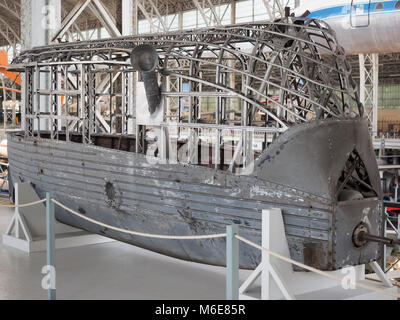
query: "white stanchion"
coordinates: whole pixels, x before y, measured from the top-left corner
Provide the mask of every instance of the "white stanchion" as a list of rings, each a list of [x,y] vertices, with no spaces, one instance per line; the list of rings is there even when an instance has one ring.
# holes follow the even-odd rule
[[[4,205],[8,207],[14,207],[15,211],[7,229],[2,238],[3,244],[20,250],[26,252],[38,252],[46,250],[46,212],[45,199],[40,199],[30,183],[15,183],[15,205]],[[115,240],[91,233],[75,228],[66,225],[55,221],[54,227],[55,235],[55,241],[56,249],[74,247],[95,244],[111,242]]]
[[[45,212],[45,243],[47,251],[47,265],[55,269],[56,228],[55,219],[55,205],[62,207],[70,213],[96,224],[121,232],[146,237],[165,239],[196,240],[226,237],[226,263],[227,267],[226,278],[226,296],[228,300],[247,299],[285,299],[289,300],[300,299],[399,299],[398,288],[394,287],[387,276],[376,262],[370,263],[380,283],[365,279],[365,265],[354,266],[331,272],[322,271],[294,260],[290,258],[289,247],[286,238],[282,213],[280,209],[263,210],[262,217],[262,242],[261,246],[239,235],[239,229],[237,225],[228,226],[226,233],[220,234],[185,236],[150,234],[127,230],[108,225],[85,216],[67,207],[61,203],[53,199],[49,193],[46,194],[46,199],[40,200],[29,183],[16,185],[16,205],[14,205],[16,212],[3,238],[3,242],[10,241],[13,228],[15,240],[31,242],[34,240],[26,224],[24,216],[20,214],[19,209],[30,207],[44,207],[42,203],[46,201]],[[262,260],[260,264],[244,282],[239,288],[239,240],[262,251]],[[347,269],[353,273],[350,286],[352,290],[347,289],[343,283],[346,278],[339,274],[347,273]],[[260,292],[256,295],[248,293],[260,276],[261,280]],[[31,197],[20,204],[20,194],[19,189],[21,185],[26,188],[25,192]],[[310,272],[295,272],[291,265],[295,265]],[[48,295],[51,300],[55,299],[55,289],[50,289]],[[21,239],[20,228],[22,229],[25,239]],[[26,190],[34,191],[29,194]]]
[[[243,300],[252,299],[308,299],[312,300],[327,299],[341,300],[354,299],[387,299],[394,300],[398,298],[397,288],[394,287],[376,262],[371,264],[382,282],[371,281],[365,278],[365,265],[354,266],[335,271],[327,272],[308,267],[312,272],[294,271],[291,263],[296,262],[290,259],[289,248],[286,237],[282,214],[280,209],[263,210],[262,223],[262,246],[258,246],[243,238],[239,237],[239,239],[262,250],[262,262],[239,288],[239,298]],[[355,288],[343,285],[344,275],[350,275],[354,278]],[[261,276],[261,281],[256,282]],[[296,263],[301,267],[301,263]]]

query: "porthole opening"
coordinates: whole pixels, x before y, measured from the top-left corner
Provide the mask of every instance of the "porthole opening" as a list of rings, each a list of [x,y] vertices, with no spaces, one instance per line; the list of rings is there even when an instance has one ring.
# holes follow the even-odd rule
[[[400,1],[397,1],[395,5],[395,9],[400,10]]]

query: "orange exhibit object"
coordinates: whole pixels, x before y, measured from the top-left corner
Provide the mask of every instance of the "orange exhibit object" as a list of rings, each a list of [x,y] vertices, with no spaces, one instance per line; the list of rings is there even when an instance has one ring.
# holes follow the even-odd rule
[[[21,86],[21,75],[19,72],[18,74],[13,72],[7,71],[8,63],[8,55],[6,51],[4,50],[0,50],[0,72],[2,73],[11,80],[20,86]]]

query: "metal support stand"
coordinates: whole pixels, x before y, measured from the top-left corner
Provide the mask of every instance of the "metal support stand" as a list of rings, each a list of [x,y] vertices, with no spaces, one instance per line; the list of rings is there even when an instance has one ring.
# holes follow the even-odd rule
[[[276,258],[270,256],[267,252],[263,251],[262,254],[262,262],[242,285],[239,290],[240,299],[255,299],[246,293],[261,275],[261,300],[268,300],[273,299],[272,293],[273,281],[285,299],[290,300],[296,300],[295,296],[291,293],[281,272],[292,272],[290,266],[286,264],[279,267],[276,266]],[[264,248],[272,250],[283,255],[289,256],[289,250],[286,242],[279,243],[280,237],[278,241],[272,236],[273,234],[272,229],[284,230],[283,222],[280,209],[262,210],[262,245]]]
[[[368,117],[371,124],[372,134],[373,139],[377,135],[378,131],[378,96],[379,74],[379,54],[359,54],[360,74],[360,100],[366,108],[368,113]]]
[[[387,210],[386,206],[384,210],[385,214],[384,233],[385,237],[389,236],[387,230],[388,224],[394,232],[397,239],[400,239],[400,216],[398,213],[397,216],[397,223],[392,222],[389,215],[387,211]],[[385,274],[389,279],[389,274],[392,275],[391,269],[394,265],[389,266],[389,269],[387,269],[387,262],[386,264],[387,258],[387,253],[388,253],[386,245],[384,245],[384,251],[383,249],[384,255],[382,261],[382,269],[385,270]],[[376,274],[378,275],[377,271]]]
[[[8,129],[13,129],[17,127],[17,119],[16,115],[17,113],[16,108],[19,108],[19,104],[15,101],[3,101],[2,106],[3,104],[3,126],[5,131]]]
[[[12,247],[16,248],[25,252],[37,252],[46,250],[46,208],[42,202],[40,204],[30,207],[15,208],[15,213],[3,237],[3,244]],[[65,248],[110,242],[115,240],[98,235],[89,233],[63,224],[56,221],[54,225],[54,230],[56,242],[56,249]],[[15,203],[18,205],[33,202],[39,200],[39,197],[30,183],[15,183]]]
[[[376,261],[372,261],[374,262],[370,262],[369,265],[374,271],[377,276],[384,286],[389,287],[393,287],[393,285],[390,280],[382,269]]]
[[[226,264],[227,268],[226,283],[226,300],[239,300],[239,240],[234,235],[239,233],[239,229],[237,225],[232,225],[227,227],[226,248],[226,258],[227,262]]]
[[[329,300],[336,299],[390,299],[391,297],[372,291],[368,291],[362,288],[350,289],[345,289],[340,282],[312,272],[294,271],[291,264],[284,261],[263,251],[261,263],[242,284],[239,289],[239,299],[243,300],[274,299],[282,299],[291,300],[295,299],[304,300],[309,300],[324,299]],[[286,237],[282,214],[280,209],[271,209],[262,211],[262,246],[267,249],[286,257],[290,257],[290,253]],[[370,286],[375,286],[381,290],[383,285],[389,291],[396,292],[390,281],[376,262],[370,263],[380,283],[366,279],[365,274],[365,266],[363,265],[346,268],[335,271],[330,271],[331,274],[342,278],[344,274],[353,273],[355,277],[354,281],[366,283]],[[259,278],[262,280],[256,283]]]
[[[288,287],[283,279],[284,279],[280,273],[279,269],[275,267],[273,262],[270,256],[267,252],[263,251],[262,254],[262,263],[263,267],[261,272],[262,284],[261,296],[262,300],[269,300],[271,297],[271,288],[270,281],[274,280],[277,285],[284,296],[288,300],[295,300],[294,295],[289,291]],[[263,210],[262,215],[262,230],[270,230],[273,226],[272,215],[281,214],[280,209],[272,209],[270,210]],[[271,249],[271,240],[269,235],[270,231],[267,236],[264,232],[262,238],[262,246],[267,249]]]
[[[47,239],[46,243],[46,247],[47,267],[50,269],[49,272],[54,272],[55,268],[55,234],[54,230],[55,214],[54,203],[51,201],[52,197],[50,193],[46,193],[46,239]],[[56,300],[56,289],[52,288],[52,284],[50,284],[48,290],[48,300]],[[55,276],[55,274],[51,276]]]

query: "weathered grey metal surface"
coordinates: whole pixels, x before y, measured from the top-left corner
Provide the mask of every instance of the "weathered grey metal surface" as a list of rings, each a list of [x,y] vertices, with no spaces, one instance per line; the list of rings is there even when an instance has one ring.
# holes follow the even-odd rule
[[[306,124],[294,127],[278,139],[277,143],[270,146],[269,150],[262,156],[256,165],[259,167],[260,177],[264,179],[296,188],[300,188],[304,191],[328,199],[335,200],[336,184],[346,161],[352,151],[356,149],[363,161],[369,174],[373,189],[380,192],[380,179],[375,156],[368,130],[367,120],[358,118],[326,121],[313,121]],[[282,168],[294,173],[285,175],[281,173]],[[376,196],[381,197],[381,193]]]
[[[263,153],[256,163],[254,173],[248,176],[240,176],[224,171],[192,165],[150,164],[144,155],[76,143],[26,137],[22,134],[10,133],[8,137],[10,167],[13,181],[30,181],[41,196],[46,192],[53,192],[56,199],[73,209],[105,223],[123,228],[145,232],[178,235],[206,234],[223,232],[228,224],[239,224],[241,235],[260,244],[260,220],[262,208],[278,207],[283,210],[285,227],[292,258],[325,270],[332,270],[348,265],[363,263],[380,257],[379,245],[371,243],[361,248],[355,248],[351,239],[352,232],[359,222],[368,220],[373,234],[382,235],[380,224],[381,215],[379,177],[376,166],[372,163],[373,151],[370,143],[362,138],[367,127],[366,121],[358,119],[338,121],[334,120],[314,121],[290,129]],[[220,265],[225,263],[225,239],[194,241],[168,241],[136,237],[104,229],[75,217],[58,208],[56,214],[57,220],[145,248],[182,259]],[[371,183],[377,191],[377,197],[338,203],[334,191],[340,171],[353,149],[357,150],[367,168]],[[241,245],[240,265],[245,268],[253,268],[260,262],[260,251]],[[318,153],[309,151],[309,146],[318,146]]]
[[[47,191],[54,192],[56,198],[68,206],[102,222],[128,229],[152,233],[180,235],[223,233],[227,224],[240,224],[242,236],[260,243],[260,215],[263,208],[278,207],[283,210],[285,228],[292,258],[323,270],[333,270],[346,265],[363,263],[381,257],[378,245],[369,243],[358,249],[352,242],[352,232],[363,221],[371,234],[382,235],[380,201],[381,196],[380,181],[364,114],[343,50],[329,26],[319,20],[288,17],[272,23],[256,23],[172,33],[145,35],[80,43],[68,43],[32,49],[14,60],[12,69],[26,71],[26,125],[24,134],[10,134],[9,149],[11,175],[14,180],[31,181],[41,196]],[[100,135],[96,110],[96,78],[105,71],[110,80],[110,92],[114,93],[112,82],[113,72],[122,72],[124,79],[121,113],[113,113],[110,96],[110,132],[126,137],[129,128],[125,125],[132,118],[129,95],[130,52],[142,43],[153,46],[159,56],[157,70],[161,78],[163,104],[170,107],[158,128],[150,123],[136,126],[135,152],[118,151],[94,146],[92,137]],[[103,229],[58,210],[57,218],[63,222],[178,258],[220,265],[225,264],[225,243],[224,239],[199,241],[166,241],[134,237]],[[198,164],[198,146],[205,142],[196,137],[211,125],[215,125],[212,142],[215,150],[208,168]],[[241,267],[254,268],[260,260],[260,251],[242,245]],[[80,104],[79,113],[60,114],[59,95],[71,96]],[[262,136],[261,156],[252,163],[252,135],[258,130],[269,133]],[[50,71],[52,86],[47,90],[37,90],[39,73]],[[208,116],[201,112],[201,98],[215,98],[215,109]],[[40,96],[49,94],[53,97],[49,113],[39,112]],[[156,143],[146,147],[146,125],[158,133]],[[188,148],[170,148],[171,137],[175,135],[187,142]],[[222,130],[239,130],[238,141],[224,139]],[[170,155],[187,152],[178,164],[163,164],[158,161],[174,161]],[[76,88],[68,88],[68,74],[76,76]],[[181,112],[181,97],[188,99],[188,112]],[[234,149],[234,154],[230,160],[219,152]],[[155,163],[145,156],[146,152],[159,155]],[[113,128],[113,117],[120,117],[122,124]],[[49,133],[44,134],[42,123],[49,123]],[[60,88],[58,84],[63,77],[67,88]],[[189,84],[190,92],[183,91],[183,82]],[[176,133],[188,129],[185,137]],[[230,99],[237,99],[237,108]]]

